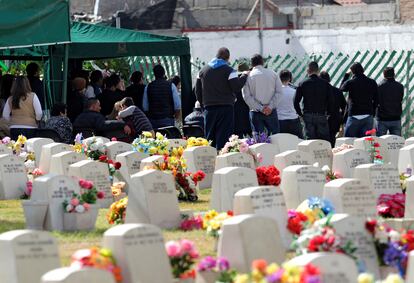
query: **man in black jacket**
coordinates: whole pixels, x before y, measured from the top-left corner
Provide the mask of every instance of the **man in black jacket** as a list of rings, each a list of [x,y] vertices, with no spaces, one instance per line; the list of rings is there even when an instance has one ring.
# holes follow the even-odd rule
[[[305,132],[308,139],[322,139],[330,142],[330,136],[328,122],[328,116],[332,111],[333,102],[332,87],[318,76],[319,72],[319,67],[317,62],[310,62],[307,70],[308,78],[301,82],[297,88],[294,103],[295,110],[299,116],[303,117],[305,124]],[[300,104],[303,98],[303,113]]]
[[[384,80],[380,84],[378,88],[378,106],[376,118],[377,120],[377,136],[387,135],[388,130],[390,134],[395,135],[401,136],[401,125],[402,103],[403,98],[404,94],[404,86],[395,80],[395,73],[394,68],[388,67],[383,70]]]
[[[39,65],[33,62],[27,65],[26,68],[27,77],[29,81],[31,88],[32,92],[36,93],[37,96],[41,104],[42,110],[46,109],[45,108],[45,97],[43,83],[40,79],[40,69]]]
[[[332,94],[334,98],[333,100],[332,111],[329,116],[328,120],[330,135],[331,139],[330,140],[332,147],[334,147],[336,139],[336,135],[339,131],[340,127],[343,122],[346,105],[346,101],[342,91],[339,89],[331,85],[332,87]],[[320,73],[320,78],[330,83],[331,79],[329,73],[325,71]]]
[[[234,113],[235,93],[240,92],[246,82],[247,76],[247,72],[239,77],[236,70],[229,66],[228,62],[230,58],[230,51],[223,47],[218,50],[216,57],[203,68],[199,73],[196,84],[196,94],[197,100],[201,103],[205,110],[205,135],[207,139],[212,141],[212,145],[218,149],[223,148],[225,144],[233,133],[234,129]]]
[[[350,79],[350,73],[345,74],[344,81],[340,89],[344,92],[349,92],[348,101],[348,118],[345,127],[345,137],[355,137],[359,138],[365,136],[366,131],[373,129],[373,116],[378,103],[378,87],[376,81],[364,75],[364,69],[360,63],[354,63],[351,67],[351,71],[354,76]]]
[[[106,121],[104,116],[100,113],[101,109],[100,102],[98,99],[93,98],[87,100],[87,106],[86,110],[77,117],[73,124],[73,128],[84,129],[90,129],[94,130],[96,135],[111,131],[115,131],[124,129],[126,134],[131,134],[131,129],[127,126],[126,126],[124,122],[120,121]]]

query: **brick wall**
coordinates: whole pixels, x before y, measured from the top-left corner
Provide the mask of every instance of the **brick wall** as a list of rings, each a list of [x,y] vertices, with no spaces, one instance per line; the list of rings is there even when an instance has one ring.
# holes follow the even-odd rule
[[[414,1],[412,0],[399,0],[400,2],[400,12],[401,18],[403,22],[413,22],[414,20]]]

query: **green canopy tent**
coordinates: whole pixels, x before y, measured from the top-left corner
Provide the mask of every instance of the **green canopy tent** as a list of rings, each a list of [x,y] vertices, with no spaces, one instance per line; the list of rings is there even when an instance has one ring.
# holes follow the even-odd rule
[[[67,60],[87,60],[124,57],[137,56],[178,56],[180,59],[180,74],[182,82],[182,99],[183,117],[192,111],[193,103],[191,88],[192,81],[191,76],[190,47],[188,38],[181,38],[157,35],[130,30],[94,25],[86,23],[73,22],[70,31],[71,42],[64,45],[54,45],[46,47],[22,48],[0,50],[0,59],[38,59],[44,57],[48,58],[50,70],[50,83],[51,91],[56,101],[66,101]]]

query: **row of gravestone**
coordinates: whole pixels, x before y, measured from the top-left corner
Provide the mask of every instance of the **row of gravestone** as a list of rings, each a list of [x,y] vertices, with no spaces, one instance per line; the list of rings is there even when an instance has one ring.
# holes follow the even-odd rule
[[[46,232],[27,230],[17,230],[4,233],[0,235],[0,276],[2,282],[13,283],[73,283],[84,282],[115,283],[114,278],[109,272],[95,269],[86,269],[80,270],[72,267],[60,268],[57,240]],[[155,226],[147,224],[124,224],[109,229],[103,234],[102,246],[111,250],[113,255],[121,269],[124,283],[146,283],[173,282],[171,270],[164,246],[164,241],[161,230]],[[218,255],[228,259],[232,267],[241,272],[248,272],[251,262],[256,259],[264,259],[270,262],[284,263],[286,256],[286,249],[280,239],[280,234],[278,226],[274,220],[265,216],[248,214],[234,217],[225,221],[219,238]],[[344,214],[336,214],[331,218],[331,223],[341,237],[354,242],[357,248],[355,260],[345,255],[336,253],[312,253],[292,258],[289,262],[300,267],[310,263],[320,268],[323,278],[323,282],[355,283],[360,269],[369,272],[380,278],[380,273],[376,251],[371,237],[365,229],[365,225],[362,219]],[[414,282],[414,252],[409,255],[406,282]]]

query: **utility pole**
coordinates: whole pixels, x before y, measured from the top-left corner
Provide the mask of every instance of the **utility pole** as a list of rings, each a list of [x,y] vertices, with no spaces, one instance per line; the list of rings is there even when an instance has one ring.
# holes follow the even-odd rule
[[[260,12],[259,29],[259,38],[260,50],[260,54],[263,56],[264,49],[263,44],[263,36],[264,18],[264,5],[263,1],[265,0],[260,0]]]

